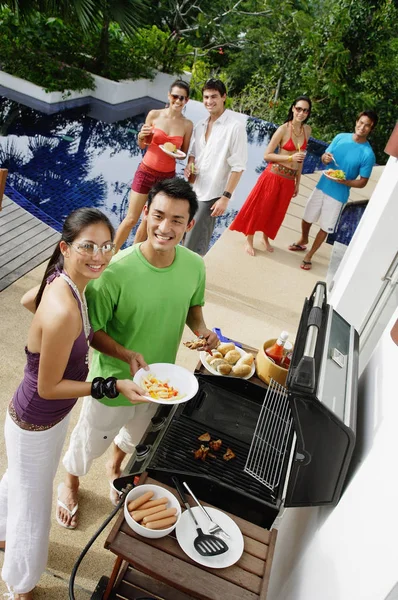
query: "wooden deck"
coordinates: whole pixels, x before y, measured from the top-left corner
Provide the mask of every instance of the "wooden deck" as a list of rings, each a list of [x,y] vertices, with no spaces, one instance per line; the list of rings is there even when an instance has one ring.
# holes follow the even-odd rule
[[[19,206],[4,195],[0,215],[0,292],[34,268],[50,258],[56,243],[60,238],[60,234],[54,229],[41,221]]]

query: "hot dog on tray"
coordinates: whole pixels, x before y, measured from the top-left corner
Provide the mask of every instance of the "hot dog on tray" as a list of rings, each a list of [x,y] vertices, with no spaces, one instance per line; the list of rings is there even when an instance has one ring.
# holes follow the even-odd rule
[[[128,510],[131,512],[137,509],[150,500],[154,494],[154,492],[152,491],[148,491],[134,500],[129,503],[128,506]]]
[[[168,508],[170,509],[166,509],[161,512],[150,515],[143,518],[143,523],[147,525],[149,523],[163,519],[170,517],[175,516],[177,511],[175,508]]]
[[[138,522],[142,520],[146,517],[156,513],[158,513],[165,510],[166,508],[166,504],[162,504],[148,509],[135,511],[131,513],[130,513],[133,519]]]
[[[170,527],[175,524],[177,520],[176,516],[172,517],[171,517],[148,523],[145,526],[149,529],[163,529],[169,527]]]

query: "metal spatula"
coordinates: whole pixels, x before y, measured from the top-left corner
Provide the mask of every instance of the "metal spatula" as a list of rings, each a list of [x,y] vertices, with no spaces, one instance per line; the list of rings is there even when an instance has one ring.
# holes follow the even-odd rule
[[[180,496],[183,503],[194,521],[198,535],[193,541],[194,547],[199,554],[206,557],[216,556],[225,553],[229,549],[225,541],[213,535],[204,534],[197,521],[193,512],[186,499],[184,490],[176,477],[173,477],[172,480]]]

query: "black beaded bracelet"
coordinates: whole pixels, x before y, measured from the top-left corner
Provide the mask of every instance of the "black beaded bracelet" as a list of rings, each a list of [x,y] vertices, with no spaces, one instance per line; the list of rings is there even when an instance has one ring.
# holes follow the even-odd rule
[[[91,396],[95,399],[99,400],[103,398],[105,394],[104,388],[105,380],[103,377],[95,377],[92,382],[91,385]]]
[[[117,380],[115,377],[109,377],[105,380],[104,384],[103,389],[106,396],[111,399],[118,397],[119,393],[117,390],[116,384]]]
[[[231,198],[232,194],[230,192],[226,191],[224,191],[223,194],[223,196],[229,199]]]

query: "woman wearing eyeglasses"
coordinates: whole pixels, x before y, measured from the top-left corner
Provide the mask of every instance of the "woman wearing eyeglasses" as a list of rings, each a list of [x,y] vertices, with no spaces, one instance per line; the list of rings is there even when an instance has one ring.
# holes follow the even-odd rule
[[[176,80],[170,87],[168,98],[169,105],[164,109],[150,111],[138,136],[138,142],[141,149],[148,148],[136,172],[131,187],[128,211],[126,216],[117,230],[115,238],[116,251],[118,251],[127,239],[132,229],[138,221],[147,199],[149,191],[153,185],[159,181],[175,177],[176,159],[162,151],[161,146],[168,142],[172,143],[179,150],[187,154],[193,129],[193,123],[183,115],[183,110],[189,99],[190,88],[186,81]],[[145,225],[141,224],[136,234],[135,243],[143,241],[147,238]]]
[[[254,257],[253,241],[255,232],[261,231],[266,249],[270,252],[274,250],[268,239],[275,238],[284,218],[291,199],[298,194],[300,179],[308,141],[312,128],[306,124],[310,116],[311,110],[311,100],[306,96],[299,96],[291,105],[285,123],[276,130],[265,151],[264,160],[268,162],[268,166],[258,180],[230,227],[231,230],[238,231],[246,235],[245,252]]]
[[[91,384],[85,381],[88,374],[88,350],[93,334],[88,317],[84,290],[89,280],[98,279],[114,254],[113,228],[107,217],[97,209],[81,208],[70,214],[64,224],[61,240],[57,245],[46,269],[41,285],[26,293],[21,303],[35,313],[29,331],[25,351],[27,360],[23,379],[10,403],[6,417],[5,428],[8,468],[0,483],[0,546],[5,549],[2,577],[8,587],[10,599],[31,600],[33,591],[47,563],[53,483],[65,439],[71,410],[79,397],[94,393],[113,398],[121,392],[135,402],[142,401],[143,390],[128,380],[95,378]]]

